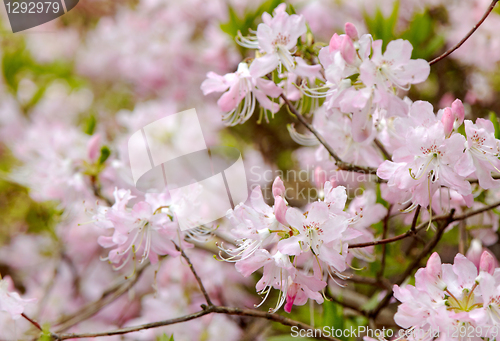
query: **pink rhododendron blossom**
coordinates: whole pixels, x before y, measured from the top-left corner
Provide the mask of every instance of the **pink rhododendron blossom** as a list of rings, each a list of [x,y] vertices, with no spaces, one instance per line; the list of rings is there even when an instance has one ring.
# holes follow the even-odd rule
[[[16,292],[12,291],[13,284],[10,276],[0,280],[0,311],[4,311],[10,314],[13,319],[19,319],[24,310],[25,306],[30,303],[36,301],[36,299],[22,299],[20,295]]]
[[[493,257],[487,252],[483,251],[478,268],[464,256],[459,254],[455,257],[454,264],[442,264],[437,252],[430,257],[425,268],[419,269],[415,276],[415,286],[394,286],[394,296],[402,303],[398,308],[395,318],[396,323],[403,328],[420,328],[424,330],[451,330],[460,326],[483,327],[481,337],[492,337],[491,329],[498,328],[500,324],[498,317],[500,309],[498,298],[500,294],[498,274]]]
[[[393,161],[384,161],[377,170],[377,174],[382,178],[388,180],[388,187],[394,191],[402,190],[401,199],[410,201],[415,205],[428,206],[434,193],[442,186],[455,190],[462,196],[468,196],[471,192],[471,185],[465,178],[455,171],[457,163],[464,153],[463,148],[466,139],[461,135],[456,133],[448,137],[442,122],[436,119],[430,119],[430,121],[424,121],[423,125],[419,125],[407,131],[406,139],[413,142],[401,147],[394,152]],[[414,103],[412,107],[420,104]]]
[[[218,75],[213,72],[209,72],[206,80],[202,83],[201,88],[205,95],[215,92],[225,92],[217,102],[220,109],[225,113],[222,118],[227,124],[231,126],[243,123],[251,117],[255,110],[257,100],[261,107],[274,113],[279,109],[280,105],[272,101],[268,97],[276,98],[281,94],[282,89],[275,85],[272,81],[251,76],[247,64],[242,62],[235,73],[229,73],[223,76]]]
[[[320,201],[311,205],[306,218],[299,210],[292,208],[287,211],[286,218],[292,228],[293,234],[291,237],[280,241],[278,245],[279,250],[286,254],[295,256],[310,250],[322,260],[329,265],[335,268],[339,272],[346,270],[345,257],[346,252],[342,252],[347,248],[341,241],[342,233],[347,229],[348,223],[347,219],[337,216],[335,220],[330,218],[329,213],[328,206]]]
[[[455,168],[458,174],[465,176],[473,174],[478,178],[480,186],[485,189],[495,188],[500,186],[500,180],[493,180],[491,173],[500,173],[500,161],[498,157],[500,153],[500,140],[495,138],[495,130],[491,121],[479,118],[474,125],[471,120],[465,120],[465,129],[467,136],[467,140],[465,145],[466,149],[465,153],[456,164]]]
[[[389,42],[385,51],[382,55],[382,40],[377,40],[372,43],[373,52],[371,58],[364,61],[360,68],[361,73],[360,78],[367,86],[377,85],[383,88],[394,85],[400,88],[407,88],[409,84],[415,84],[420,83],[426,80],[430,72],[430,66],[424,59],[411,60],[411,53],[413,48],[410,42],[400,39]]]
[[[157,263],[159,255],[168,255],[176,256],[180,253],[176,248],[174,240],[178,239],[178,224],[173,219],[173,213],[170,209],[172,203],[168,195],[164,193],[156,194],[146,194],[145,200],[137,203],[131,208],[127,207],[128,202],[134,197],[128,191],[116,189],[115,194],[115,204],[110,208],[100,208],[98,213],[94,218],[97,225],[109,229],[114,229],[112,236],[101,236],[98,241],[101,246],[108,248],[113,247],[106,259],[120,268],[138,253],[141,263],[147,258],[153,263]]]
[[[271,72],[278,67],[284,66],[288,71],[292,71],[295,67],[295,61],[291,51],[297,45],[297,39],[307,31],[305,19],[302,15],[288,15],[286,12],[286,4],[283,3],[276,7],[272,16],[268,13],[262,14],[263,23],[259,24],[256,33],[256,37],[245,38],[241,36],[239,42],[242,46],[250,48],[258,48],[264,55],[255,59],[250,66],[250,72],[253,77],[258,78],[263,76]]]

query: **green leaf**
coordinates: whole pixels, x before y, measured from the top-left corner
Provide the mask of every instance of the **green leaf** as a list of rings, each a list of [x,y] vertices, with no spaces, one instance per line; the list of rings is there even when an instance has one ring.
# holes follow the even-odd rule
[[[490,112],[489,114],[489,118],[493,124],[495,131],[495,137],[496,139],[500,139],[500,126],[499,121],[497,116],[494,112]]]
[[[221,30],[226,33],[232,37],[235,37],[239,31],[244,35],[248,34],[249,30],[253,28],[254,30],[257,25],[257,22],[261,17],[264,12],[272,13],[275,8],[283,1],[279,0],[268,0],[263,3],[254,11],[246,11],[241,18],[232,5],[228,5],[228,21],[220,25]],[[295,9],[291,8],[290,10],[292,11]]]
[[[84,132],[89,135],[93,135],[96,125],[96,119],[94,115],[90,115],[84,124]]]
[[[169,338],[165,333],[163,335],[157,338],[157,341],[174,341],[173,333]]]
[[[98,164],[100,165],[104,164],[104,163],[109,157],[111,153],[110,149],[106,146],[103,146],[101,149],[100,158],[99,156]]]
[[[325,326],[331,327],[331,330],[343,330],[345,326],[345,318],[343,312],[343,308],[341,305],[331,301],[324,301],[323,306],[323,318],[322,325]],[[342,340],[347,340],[347,338],[342,336],[342,337],[338,338]]]
[[[52,341],[52,339],[51,334],[49,330],[49,326],[47,325],[43,325],[42,328],[42,334],[38,339],[38,341]]]
[[[387,43],[395,38],[395,29],[397,22],[399,11],[399,1],[396,1],[389,17],[385,18],[380,7],[377,7],[374,17],[370,17],[365,11],[364,17],[368,30],[372,35],[376,39],[383,39],[383,49],[385,49]]]

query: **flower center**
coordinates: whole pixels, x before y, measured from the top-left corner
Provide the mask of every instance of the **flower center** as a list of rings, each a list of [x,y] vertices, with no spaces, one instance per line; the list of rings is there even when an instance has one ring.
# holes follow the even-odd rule
[[[278,34],[274,40],[273,39],[272,44],[275,48],[278,45],[286,46],[290,41],[290,35],[283,35],[280,33],[278,33]]]

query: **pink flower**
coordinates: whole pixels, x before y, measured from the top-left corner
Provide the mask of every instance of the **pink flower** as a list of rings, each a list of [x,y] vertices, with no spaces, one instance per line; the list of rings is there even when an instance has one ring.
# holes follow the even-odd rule
[[[282,91],[274,82],[264,79],[251,77],[247,63],[241,62],[238,67],[238,69],[235,73],[231,73],[221,76],[213,72],[209,72],[206,80],[202,83],[201,88],[205,95],[215,92],[225,92],[217,102],[220,109],[225,113],[222,118],[228,126],[232,126],[243,123],[249,119],[255,111],[257,100],[261,107],[274,113],[278,111],[280,105],[270,100],[268,96],[274,98],[278,97]]]
[[[256,288],[260,295],[265,294],[263,301],[258,306],[262,305],[267,298],[272,288],[277,289],[281,291],[278,301],[275,308],[270,309],[270,312],[275,312],[282,306],[286,298],[290,279],[295,277],[296,270],[290,261],[289,256],[277,251],[272,256],[266,249],[258,249],[251,258],[244,259],[236,263],[236,268],[245,278],[263,266],[264,269],[262,277],[256,285]]]
[[[500,180],[493,180],[491,172],[500,173],[500,161],[498,158],[500,151],[500,140],[495,138],[495,130],[492,122],[478,117],[475,125],[469,120],[465,120],[465,129],[467,136],[467,141],[465,144],[466,150],[455,166],[457,173],[463,176],[468,176],[472,174],[476,175],[482,188],[487,189],[496,188],[500,186]]]
[[[288,71],[292,71],[295,67],[295,61],[291,51],[296,46],[298,38],[307,31],[305,19],[302,15],[288,15],[286,12],[286,4],[283,3],[276,7],[273,18],[269,13],[264,13],[262,17],[263,21],[258,27],[256,37],[246,38],[240,36],[239,43],[243,46],[249,48],[259,48],[265,55],[254,60],[250,67],[250,72],[253,77],[258,78],[263,76],[271,72],[279,66],[281,71],[281,65],[284,65]]]
[[[286,303],[284,309],[286,312],[290,313],[293,305],[301,306],[305,304],[308,299],[313,299],[320,304],[324,302],[323,295],[319,292],[326,287],[327,283],[312,276],[305,275],[297,271],[295,279],[289,278],[289,285],[288,290],[286,296]]]
[[[407,90],[409,85],[420,83],[426,80],[430,72],[430,66],[424,59],[411,60],[411,53],[413,48],[410,42],[400,39],[389,42],[385,51],[382,55],[382,40],[377,40],[372,43],[373,52],[371,58],[364,61],[360,67],[361,72],[360,77],[364,84],[368,86],[377,85],[386,88],[393,85]]]
[[[274,182],[273,183],[272,188],[272,192],[274,197],[279,196],[284,196],[286,191],[285,188],[284,184],[280,177],[276,177]]]
[[[499,314],[500,310],[500,284],[497,271],[494,267],[494,260],[488,252],[482,254],[479,269],[463,255],[457,254],[453,264],[442,264],[439,256],[436,252],[429,258],[426,268],[419,269],[415,276],[415,286],[408,285],[401,287],[394,285],[394,296],[402,303],[398,308],[395,318],[396,323],[404,328],[420,328],[424,330],[432,329],[449,330],[465,325],[472,327],[493,327],[498,328],[500,324]],[[491,334],[481,336],[490,338]]]
[[[9,287],[13,287],[12,281],[10,277],[5,278],[0,280],[0,311],[4,311],[10,314],[13,319],[19,319],[24,310],[25,306],[30,303],[36,301],[36,299],[22,299],[18,293],[9,290]]]
[[[145,200],[137,203],[130,209],[125,206],[132,197],[129,191],[115,190],[116,203],[109,209],[100,211],[96,216],[97,225],[114,229],[113,236],[99,236],[98,243],[105,248],[113,247],[106,259],[121,268],[136,254],[141,255],[140,262],[148,258],[153,263],[157,263],[159,255],[168,255],[177,256],[179,252],[172,241],[177,238],[178,228],[177,222],[173,221],[173,213],[170,209],[172,204],[168,195],[164,193],[158,194],[146,194]]]
[[[394,152],[393,161],[385,161],[379,166],[377,173],[381,178],[389,180],[387,185],[394,191],[403,190],[410,198],[414,205],[418,204],[423,207],[427,207],[434,193],[442,186],[453,189],[463,196],[468,196],[471,192],[470,183],[455,171],[455,165],[463,154],[463,147],[465,139],[462,135],[455,133],[446,139],[444,127],[441,121],[437,121],[428,127],[420,126],[411,129],[406,135],[406,139],[413,143],[402,146]]]
[[[334,268],[339,272],[345,271],[346,267],[345,259],[347,252],[347,245],[342,242],[342,233],[347,229],[348,221],[345,217],[337,216],[333,219],[329,214],[329,209],[326,203],[320,202],[316,202],[311,205],[309,211],[305,215],[296,208],[289,208],[286,214],[286,218],[294,233],[289,238],[283,239],[278,243],[278,248],[282,253],[295,256],[310,250],[323,261]]]
[[[285,214],[288,209],[284,200],[280,195],[275,196],[275,206],[271,207],[265,203],[260,186],[255,187],[250,196],[251,206],[240,204],[236,206],[234,210],[228,211],[227,216],[232,225],[231,233],[237,237],[237,247],[233,249],[226,249],[221,245],[219,248],[230,256],[226,261],[239,261],[247,258],[251,256],[258,250],[269,245],[273,242],[277,241],[277,235],[273,232],[285,232],[290,229],[282,224],[286,224]],[[275,191],[281,191],[282,182],[278,177],[274,183]]]

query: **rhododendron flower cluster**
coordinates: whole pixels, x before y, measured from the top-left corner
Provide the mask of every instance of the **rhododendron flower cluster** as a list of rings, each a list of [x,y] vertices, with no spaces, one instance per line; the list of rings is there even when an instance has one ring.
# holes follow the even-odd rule
[[[438,330],[449,335],[461,329],[474,330],[474,338],[484,338],[495,339],[498,335],[500,304],[499,298],[500,292],[499,273],[500,269],[495,268],[495,261],[491,254],[485,251],[481,255],[478,267],[462,254],[457,254],[454,260],[454,264],[443,264],[438,254],[434,253],[429,259],[425,268],[419,269],[415,275],[415,286],[410,285],[394,287],[394,296],[402,302],[394,318],[397,324],[405,328],[418,328],[425,331]]]
[[[257,290],[267,298],[272,288],[281,290],[277,305],[269,311],[276,312],[286,301],[285,310],[289,313],[293,305],[304,305],[309,297],[320,303],[324,300],[320,291],[326,287],[328,276],[335,281],[335,277],[344,279],[349,276],[342,275],[348,265],[348,242],[363,235],[361,231],[351,226],[359,219],[360,212],[351,213],[344,211],[347,199],[346,188],[342,186],[335,187],[328,181],[324,183],[323,199],[309,205],[305,212],[293,207],[289,207],[283,196],[285,189],[282,181],[278,176],[273,183],[274,206],[269,206],[265,203],[259,185],[252,192],[250,205],[241,204],[227,214],[234,227],[230,232],[238,239],[238,247],[234,249],[220,249],[231,257],[226,258],[221,254],[222,259],[236,263],[236,269],[246,277],[263,267],[264,274],[256,286]],[[371,234],[363,228],[363,232]]]
[[[45,34],[4,34],[0,73],[0,290],[0,340],[58,340],[107,337],[111,340],[260,340],[288,338],[290,334],[274,326],[278,323],[316,338],[355,341],[344,332],[365,327],[366,340],[497,340],[500,327],[500,269],[499,265],[500,181],[500,120],[497,114],[500,13],[494,0],[472,0],[466,3],[439,0],[313,1],[258,1],[146,0],[114,2],[101,0],[79,3],[70,13],[36,28]],[[180,115],[196,106],[197,123]],[[183,163],[190,169],[177,178],[176,165]],[[208,156],[205,163],[192,162],[196,152]],[[215,150],[239,150],[236,158]],[[233,161],[221,169],[219,162],[225,155]],[[8,17],[0,17],[0,26],[8,31]],[[371,327],[386,331],[384,335],[370,335]],[[152,129],[158,121],[166,122],[164,129]],[[218,219],[207,222],[216,210]]]
[[[146,194],[145,200],[137,203],[131,208],[126,207],[130,200],[134,198],[129,190],[114,190],[115,204],[110,208],[101,206],[97,208],[98,213],[94,218],[99,227],[114,229],[112,236],[100,236],[98,242],[102,247],[113,248],[105,259],[122,268],[135,254],[139,254],[141,263],[147,258],[154,264],[158,263],[158,255],[167,255],[178,256],[180,252],[176,249],[174,241],[177,237],[178,225],[173,220],[173,212],[169,211],[171,203],[166,194]]]

